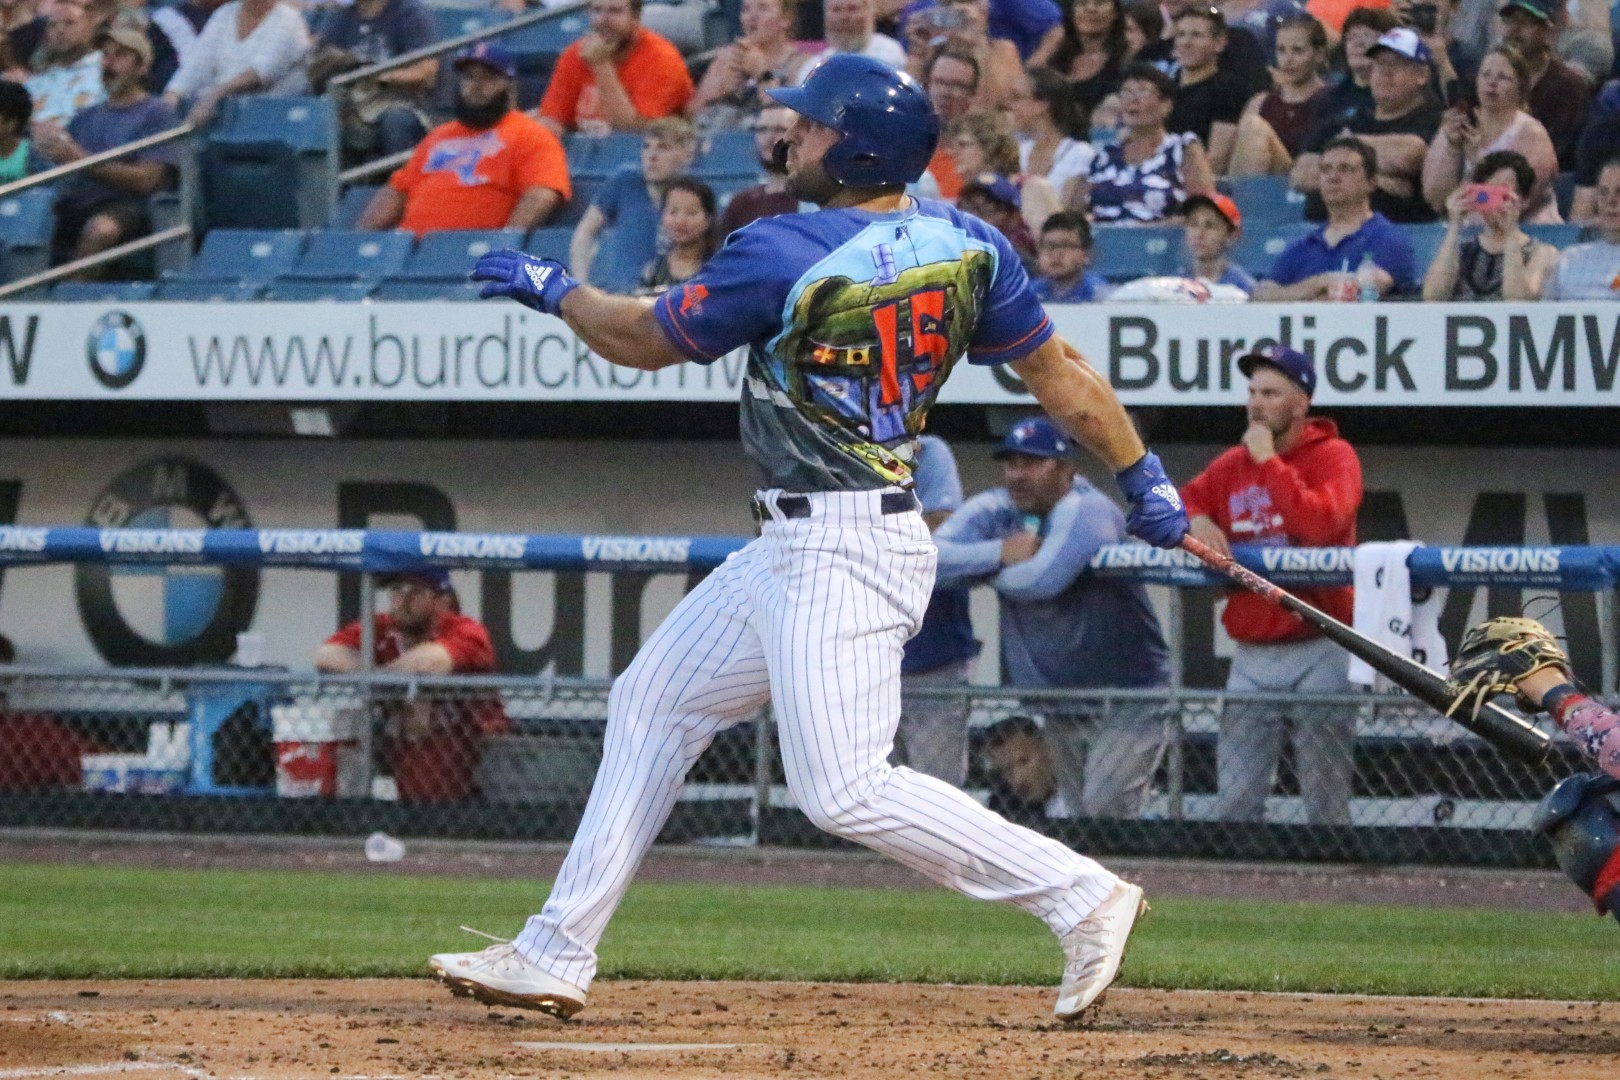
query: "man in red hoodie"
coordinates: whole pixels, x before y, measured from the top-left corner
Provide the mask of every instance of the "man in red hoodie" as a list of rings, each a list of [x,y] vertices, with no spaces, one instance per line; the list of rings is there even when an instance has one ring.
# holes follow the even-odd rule
[[[1329,419],[1308,416],[1316,379],[1312,359],[1295,350],[1274,344],[1238,359],[1239,370],[1248,378],[1247,428],[1239,445],[1222,453],[1182,491],[1193,535],[1224,553],[1236,545],[1315,547],[1355,545],[1356,515],[1363,495],[1360,460]],[[1355,714],[1347,708],[1296,707],[1289,711],[1229,707],[1222,713],[1218,751],[1218,816],[1223,820],[1260,821],[1275,779],[1285,725],[1291,721],[1295,761],[1308,820],[1312,823],[1349,824]],[[1227,689],[1246,692],[1349,693],[1348,654],[1299,617],[1249,591],[1231,590],[1222,623],[1236,643]],[[1306,601],[1346,622],[1352,621],[1352,589],[1338,587],[1298,591]]]

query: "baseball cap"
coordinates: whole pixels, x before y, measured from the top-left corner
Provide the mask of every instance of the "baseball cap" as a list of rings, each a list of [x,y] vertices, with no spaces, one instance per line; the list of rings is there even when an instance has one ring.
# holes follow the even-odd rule
[[[397,583],[410,583],[423,585],[437,592],[448,592],[451,588],[449,571],[441,567],[423,567],[416,569],[386,574],[381,577],[380,584],[387,587]]]
[[[1554,3],[1549,0],[1509,0],[1499,10],[1499,15],[1506,15],[1510,10],[1517,9],[1522,10],[1543,21],[1550,23],[1554,21],[1555,15]]]
[[[455,59],[453,66],[458,70],[468,63],[479,63],[494,70],[508,78],[517,78],[517,60],[514,54],[498,44],[487,41],[482,41],[475,44]]]
[[[958,196],[972,190],[976,190],[1001,203],[1014,209],[1021,209],[1021,196],[1018,186],[1003,174],[983,173],[964,184]]]
[[[1316,376],[1312,359],[1302,352],[1275,343],[1241,356],[1236,363],[1240,371],[1246,377],[1251,376],[1255,367],[1262,364],[1276,368],[1293,381],[1310,397],[1314,396]]]
[[[1377,41],[1366,53],[1369,58],[1383,51],[1391,52],[1407,60],[1428,65],[1432,60],[1432,53],[1416,31],[1408,27],[1398,27],[1380,36]]]
[[[1051,459],[1068,457],[1073,441],[1046,417],[1033,417],[1019,422],[1011,429],[994,455],[997,460],[1014,455],[1021,455]]]
[[[1242,229],[1242,216],[1240,210],[1232,199],[1224,194],[1215,193],[1208,195],[1202,194],[1191,196],[1183,202],[1181,212],[1185,216],[1198,206],[1208,207],[1227,220],[1234,232]]]
[[[152,46],[146,34],[137,28],[127,25],[113,25],[102,34],[102,42],[110,42],[137,54],[145,67],[150,67],[153,60]]]

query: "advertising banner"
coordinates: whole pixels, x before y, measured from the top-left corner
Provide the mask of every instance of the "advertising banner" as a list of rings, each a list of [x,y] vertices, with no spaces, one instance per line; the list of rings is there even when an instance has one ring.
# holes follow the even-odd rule
[[[742,392],[746,364],[740,349],[709,365],[685,364],[656,373],[613,366],[594,354],[560,321],[507,303],[15,304],[0,311],[0,400],[393,401],[734,401]],[[1319,372],[1319,406],[1611,406],[1619,403],[1620,308],[1612,304],[1390,304],[1068,305],[1050,309],[1058,330],[1104,371],[1129,406],[1230,404],[1244,385],[1234,360],[1257,345],[1280,341],[1314,356]],[[964,404],[1020,404],[1031,400],[1010,370],[963,363],[952,373],[941,400]]]

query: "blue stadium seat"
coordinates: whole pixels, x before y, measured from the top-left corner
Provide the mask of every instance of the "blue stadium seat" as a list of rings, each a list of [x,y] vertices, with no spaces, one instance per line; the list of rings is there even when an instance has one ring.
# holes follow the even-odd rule
[[[1278,256],[1289,243],[1316,227],[1308,223],[1261,225],[1249,229],[1246,221],[1246,230],[1231,253],[1233,259],[1257,279],[1264,277],[1269,271]]]
[[[289,144],[276,141],[242,142],[207,142],[202,149],[200,175],[203,210],[201,223],[206,231],[222,228],[253,229],[282,229],[299,227],[301,215],[300,198],[301,171],[300,154]]]
[[[372,294],[371,298],[380,301],[410,302],[429,300],[470,301],[479,300],[480,284],[471,282],[385,280]]]
[[[1243,215],[1246,230],[1262,224],[1299,222],[1303,220],[1305,197],[1290,188],[1287,175],[1268,175],[1232,178],[1223,181],[1223,186]]]
[[[511,16],[506,12],[490,10],[472,10],[456,8],[433,8],[428,8],[437,26],[439,38],[446,39],[476,32],[509,20]]]
[[[212,142],[248,142],[271,141],[284,142],[300,152],[325,153],[332,147],[336,129],[336,116],[330,99],[312,96],[234,95],[223,100],[219,122],[208,134]]]
[[[54,194],[48,186],[27,190],[0,201],[0,253],[4,253],[0,266],[6,279],[14,280],[43,270],[48,265],[50,241],[54,223],[53,208]]]
[[[271,283],[264,291],[262,299],[272,301],[355,301],[367,299],[376,286],[375,281],[303,280],[289,280],[283,279]]]
[[[116,303],[147,300],[151,299],[155,288],[154,283],[137,281],[123,282],[110,281],[106,282],[59,282],[51,290],[50,299],[54,301]]]
[[[1098,226],[1094,231],[1094,252],[1092,269],[1110,280],[1122,282],[1148,276],[1172,275],[1178,273],[1184,261],[1183,231],[1178,227],[1158,226]]]
[[[553,220],[556,225],[573,225],[579,221],[604,183],[602,178],[570,175],[572,194],[570,200],[562,206]]]
[[[215,229],[206,234],[201,248],[188,267],[174,276],[175,281],[243,282],[261,287],[266,282],[292,269],[302,254],[306,243],[306,234],[296,230],[261,230]]]
[[[565,142],[565,150],[568,160],[571,180],[582,177],[603,178],[620,166],[627,164],[639,164],[642,140],[641,136],[627,132],[602,136],[570,135]]]
[[[526,55],[558,55],[568,46],[584,34],[588,28],[588,19],[584,10],[575,10],[554,19],[548,19],[498,36],[499,43],[520,57]]]
[[[1558,224],[1528,224],[1523,226],[1526,233],[1535,238],[1551,244],[1562,250],[1579,242],[1583,230],[1582,226],[1570,223]]]
[[[626,252],[616,236],[618,229],[611,227],[602,232],[599,237],[597,250],[591,269],[590,277],[591,283],[609,291],[626,292],[635,287],[645,268],[644,263]]]
[[[691,170],[692,175],[720,175],[757,174],[761,171],[758,165],[753,132],[747,129],[726,129],[713,132],[703,139],[698,157]]]
[[[522,248],[525,234],[518,230],[445,230],[424,234],[402,268],[388,276],[391,281],[463,281],[478,257],[492,250],[503,248]]]
[[[328,228],[343,229],[354,229],[366,207],[381,185],[356,185],[344,189],[332,218],[327,223]]]
[[[242,281],[174,279],[157,283],[153,299],[161,301],[186,302],[243,302],[257,300],[263,289],[263,283]]]
[[[552,225],[535,229],[528,236],[523,246],[524,250],[534,255],[553,258],[566,262],[568,258],[570,240],[574,231],[572,227]]]
[[[330,230],[312,232],[308,247],[294,267],[280,275],[277,283],[290,280],[319,281],[364,281],[373,284],[400,271],[413,248],[414,238],[411,233],[399,231],[382,232]]]
[[[1421,281],[1439,248],[1447,230],[1446,222],[1433,222],[1431,223],[1403,224],[1398,226],[1413,248],[1415,271],[1420,282]]]

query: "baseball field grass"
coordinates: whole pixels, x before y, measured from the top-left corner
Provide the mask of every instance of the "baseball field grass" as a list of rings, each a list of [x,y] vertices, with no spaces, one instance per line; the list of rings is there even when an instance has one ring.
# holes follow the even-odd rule
[[[11,864],[0,867],[0,978],[355,977],[423,975],[428,952],[482,947],[483,942],[456,929],[462,924],[504,935],[513,933],[544,897],[545,883],[395,874],[147,869]],[[1141,987],[1613,1000],[1620,998],[1615,927],[1592,916],[1481,910],[1184,899],[1159,901],[1134,940],[1123,983]],[[1053,984],[1060,964],[1055,942],[1037,921],[1011,908],[977,903],[940,891],[647,884],[633,887],[602,948],[604,978],[717,979]]]

